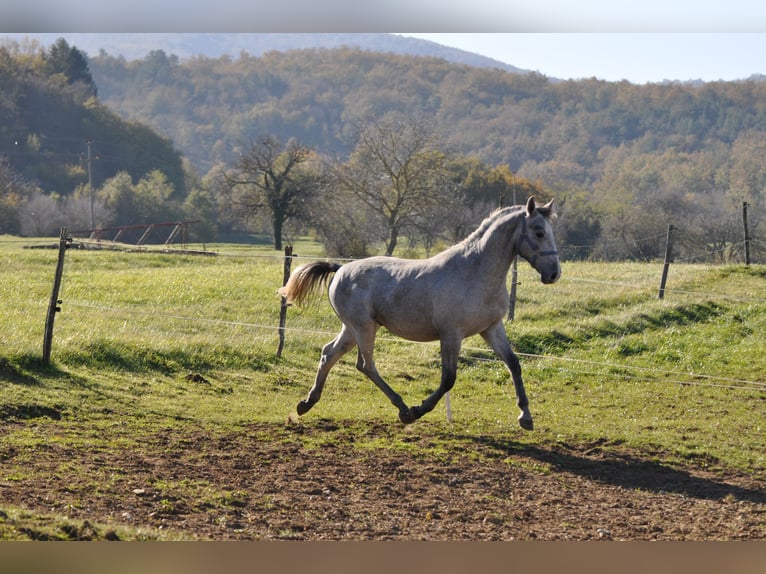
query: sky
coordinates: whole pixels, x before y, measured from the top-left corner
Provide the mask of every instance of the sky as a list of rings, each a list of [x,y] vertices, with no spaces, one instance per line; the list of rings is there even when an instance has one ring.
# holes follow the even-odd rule
[[[609,81],[627,80],[637,84],[675,80],[729,81],[747,78],[754,74],[766,74],[766,33],[709,33],[693,32],[671,33],[594,33],[572,32],[566,33],[406,33],[401,35],[420,38],[483,55],[520,68],[539,72],[545,76],[566,79],[598,78]]]
[[[9,32],[379,32],[394,32],[421,37],[490,57],[509,64],[556,78],[599,78],[611,81],[626,80],[637,83],[700,79],[707,81],[743,79],[766,71],[766,3],[747,0],[498,0],[445,1],[441,0],[391,0],[367,3],[356,0],[289,0],[271,1],[215,0],[132,0],[128,2],[105,2],[101,0],[0,0],[0,32]]]

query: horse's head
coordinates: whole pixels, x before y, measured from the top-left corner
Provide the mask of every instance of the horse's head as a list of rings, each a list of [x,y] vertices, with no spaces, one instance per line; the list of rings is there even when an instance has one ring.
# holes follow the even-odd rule
[[[531,264],[541,275],[541,281],[545,284],[555,283],[561,276],[561,269],[551,223],[555,216],[552,200],[541,206],[536,205],[534,197],[530,196],[527,202],[525,211],[517,241],[517,253]]]

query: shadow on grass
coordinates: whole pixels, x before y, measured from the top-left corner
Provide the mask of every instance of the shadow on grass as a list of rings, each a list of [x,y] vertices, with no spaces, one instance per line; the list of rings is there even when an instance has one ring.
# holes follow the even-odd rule
[[[13,405],[0,405],[0,421],[11,420],[24,420],[46,418],[54,420],[61,420],[62,416],[62,412],[60,408],[36,404],[17,404]]]
[[[51,377],[62,374],[57,368],[43,363],[42,358],[29,355],[23,355],[15,358],[0,357],[0,381],[7,382],[12,384],[33,387],[41,386],[42,382],[36,375]],[[32,403],[9,403],[0,405],[0,421],[11,420],[21,420],[47,418],[54,420],[60,420],[62,416],[61,406]]]
[[[449,432],[438,437],[432,436],[428,440],[436,439],[450,450],[470,451],[474,450],[493,451],[491,459],[502,459],[509,456],[527,458],[543,463],[554,473],[569,473],[597,483],[661,494],[672,494],[702,500],[718,500],[729,498],[766,505],[766,491],[756,484],[751,487],[728,483],[711,476],[701,476],[656,460],[650,460],[651,454],[644,457],[638,452],[619,452],[610,448],[605,442],[598,442],[587,446],[557,445],[530,445],[503,438]],[[353,444],[361,438],[392,437],[392,429],[399,423],[382,423],[345,420],[341,421],[320,419],[307,423],[297,424],[290,427],[290,434],[327,434],[340,444],[343,440]],[[418,442],[422,437],[414,436],[404,437],[403,442]],[[274,427],[270,436],[278,434],[278,430]]]
[[[11,420],[17,421],[47,418],[55,421],[73,417],[87,417],[94,414],[100,415],[120,412],[124,416],[136,416],[136,411],[125,401],[131,401],[122,392],[113,388],[104,387],[89,377],[70,372],[60,367],[54,361],[46,366],[41,357],[31,355],[24,355],[10,358],[0,356],[0,382],[39,388],[49,387],[85,389],[89,394],[88,406],[47,404],[42,392],[38,398],[39,402],[15,402],[11,400],[0,403],[0,422]],[[140,416],[152,415],[165,419],[179,421],[190,421],[196,419],[174,412],[164,412],[159,409],[149,409],[141,410]],[[137,371],[148,371],[153,365],[137,364],[116,355],[114,361],[108,364],[113,368],[133,369]],[[93,367],[99,369],[105,367],[103,363]],[[48,385],[54,380],[58,380],[58,385]]]
[[[47,365],[43,362],[42,358],[30,355],[24,355],[11,359],[4,357],[0,357],[0,381],[6,381],[13,384],[29,386],[37,386],[41,384],[40,379],[35,375],[42,375],[52,377],[59,376],[64,373],[52,365]]]
[[[766,504],[766,492],[760,489],[743,487],[721,482],[709,477],[695,476],[685,470],[673,468],[660,462],[643,459],[635,455],[596,448],[581,453],[561,447],[546,448],[542,446],[526,445],[509,440],[490,437],[464,436],[463,439],[509,454],[524,456],[546,463],[555,471],[571,473],[598,482],[630,489],[637,489],[660,493],[671,493],[697,499],[716,500],[732,496],[739,500]]]
[[[229,365],[245,365],[254,370],[264,372],[270,370],[271,366],[268,359],[250,355],[244,355],[232,349],[225,349],[212,358],[210,350],[200,351],[187,351],[178,349],[162,350],[105,340],[100,340],[73,351],[60,352],[59,358],[64,364],[103,370],[113,370],[136,373],[156,373],[171,375],[185,371],[195,371],[204,372]]]

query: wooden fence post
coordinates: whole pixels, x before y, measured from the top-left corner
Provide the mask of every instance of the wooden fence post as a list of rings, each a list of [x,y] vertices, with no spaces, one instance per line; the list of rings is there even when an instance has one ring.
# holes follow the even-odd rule
[[[667,233],[665,257],[658,298],[663,300],[669,266],[672,260],[672,234],[674,227],[671,223],[668,227]]]
[[[279,343],[276,355],[280,359],[284,345],[285,337],[285,328],[287,311],[288,305],[285,297],[281,297],[281,301],[279,325]],[[294,257],[292,250],[292,246],[288,245],[284,250],[285,258],[284,256],[283,287],[289,279],[291,271],[292,258]]]
[[[60,232],[60,238],[57,264],[55,272],[53,288],[48,308],[44,334],[43,351],[43,365],[49,365],[52,345],[54,320],[55,320],[55,314],[61,310],[59,305],[63,302],[59,299],[59,294],[64,264],[65,254],[68,244],[71,240],[68,236],[67,228],[63,227]]]
[[[743,219],[745,242],[745,265],[749,266],[751,262],[750,257],[750,240],[748,222],[748,202],[743,202]]]

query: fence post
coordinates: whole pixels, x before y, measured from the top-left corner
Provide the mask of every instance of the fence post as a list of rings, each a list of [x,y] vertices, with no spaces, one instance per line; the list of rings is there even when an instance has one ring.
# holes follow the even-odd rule
[[[513,321],[515,317],[515,310],[517,290],[518,281],[517,280],[518,274],[517,267],[517,263],[518,257],[514,257],[512,264],[511,271],[511,285],[509,299],[508,320]]]
[[[279,324],[279,343],[276,355],[280,359],[284,345],[285,335],[285,327],[287,311],[287,307],[288,307],[286,298],[282,295],[281,302]],[[284,248],[284,262],[283,281],[282,286],[285,286],[290,277],[292,260],[294,255],[292,252],[292,246],[289,245]]]
[[[61,310],[59,305],[63,302],[59,298],[59,294],[64,264],[65,254],[68,244],[71,240],[68,236],[67,228],[63,227],[60,231],[60,238],[57,264],[55,272],[53,288],[48,308],[44,334],[43,351],[43,365],[49,365],[51,352],[55,314]]]
[[[743,202],[743,219],[745,242],[745,265],[749,266],[751,262],[750,257],[750,240],[748,222],[748,202]]]
[[[671,224],[668,226],[666,244],[665,256],[661,280],[658,298],[663,300],[669,266],[672,260],[672,233],[675,227]]]

